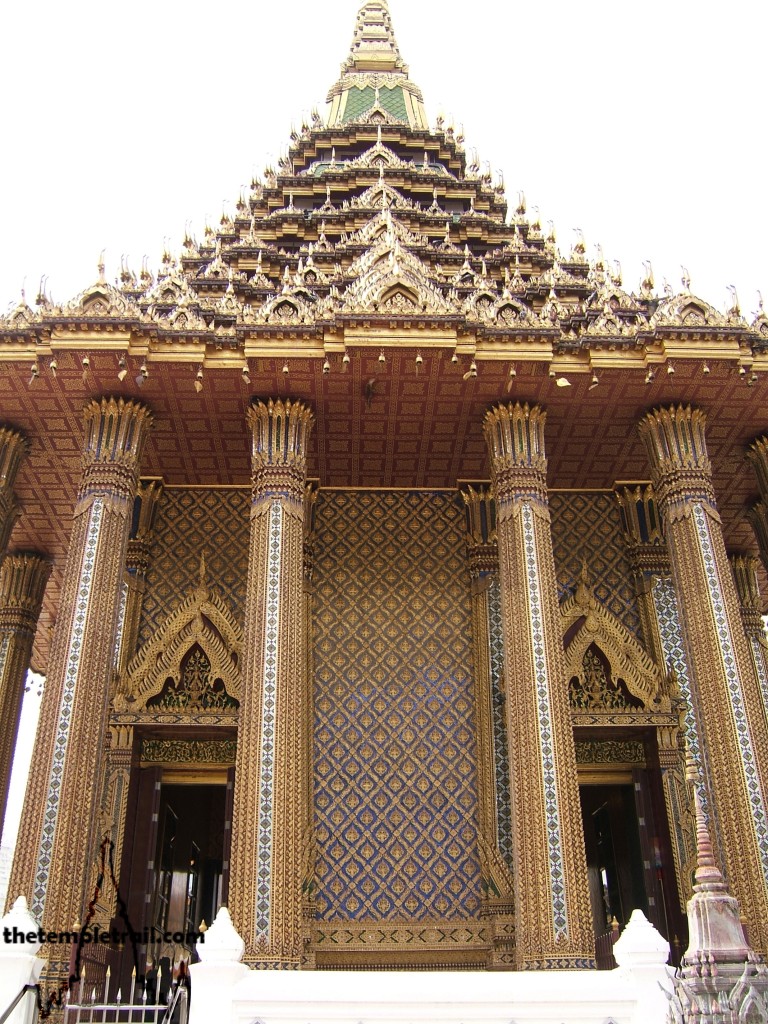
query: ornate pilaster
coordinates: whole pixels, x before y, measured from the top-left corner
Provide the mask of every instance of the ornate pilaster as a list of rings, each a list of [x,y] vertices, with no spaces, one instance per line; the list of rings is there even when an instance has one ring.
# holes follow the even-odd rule
[[[0,427],[0,558],[6,550],[13,526],[18,514],[18,509],[14,493],[14,486],[20,463],[28,451],[29,445],[23,435],[9,427]]]
[[[760,687],[765,711],[768,717],[768,640],[762,618],[762,605],[757,572],[759,561],[756,557],[747,555],[731,555],[730,560],[740,606],[741,616]]]
[[[0,833],[3,824],[26,675],[30,665],[32,647],[46,583],[50,574],[51,564],[40,555],[31,552],[7,555],[0,565]]]
[[[754,533],[757,540],[761,560],[768,570],[768,503],[764,500],[759,500],[750,508],[746,509],[746,517],[752,527]]]
[[[652,484],[618,487],[616,493],[619,505],[628,557],[633,573],[645,642],[658,664],[668,673],[680,715],[681,729],[657,728],[659,761],[681,909],[685,907],[692,893],[691,883],[696,857],[694,810],[686,777],[686,748],[695,766],[700,764],[699,732],[690,690],[689,674],[682,643],[677,605],[671,578],[671,566],[662,529],[662,521]]]
[[[664,666],[667,662],[652,593],[653,578],[667,578],[672,574],[661,526],[661,521],[652,487],[648,484],[616,488],[616,495],[619,506],[628,558],[634,577],[644,639],[648,649],[660,665]]]
[[[489,969],[510,969],[514,964],[514,885],[510,864],[505,862],[500,840],[499,806],[506,807],[508,817],[509,788],[508,755],[506,734],[503,669],[502,659],[495,658],[492,630],[493,604],[498,595],[498,551],[496,537],[494,496],[490,488],[466,486],[461,492],[467,515],[467,554],[470,573],[472,620],[478,791],[478,844],[483,883],[482,917],[487,921],[491,947],[488,964]]]
[[[763,436],[755,440],[750,446],[747,452],[747,458],[755,472],[761,496],[760,500],[748,510],[746,514],[757,539],[760,557],[764,565],[768,571],[768,437]]]
[[[303,889],[311,859],[311,835],[307,834],[308,731],[312,728],[307,700],[307,604],[304,579],[306,449],[314,417],[310,409],[298,401],[254,402],[248,417],[253,436],[250,547],[244,635],[243,696],[240,712],[235,782],[230,891],[230,905],[237,928],[246,938],[246,960],[252,964],[281,968],[300,968],[304,954],[302,917]]]
[[[314,889],[315,885],[314,782],[313,761],[314,739],[314,678],[313,607],[314,595],[313,580],[314,564],[315,508],[317,496],[317,484],[312,482],[305,485],[304,494],[303,548],[305,649],[306,663],[304,678],[305,689],[302,703],[308,724],[304,732],[306,770],[302,782],[304,831],[302,845],[305,857],[302,882],[303,953],[301,966],[305,969],[315,969],[315,952],[311,949],[312,925],[315,915]]]
[[[109,744],[106,752],[98,824],[99,839],[109,838],[114,844],[112,859],[115,871],[119,872],[122,861],[128,793],[133,753],[133,727],[124,725],[110,725],[108,730]],[[112,886],[103,886],[96,910],[96,917],[93,923],[105,929],[110,928],[110,922],[117,909],[117,894]]]
[[[516,404],[496,406],[486,414],[484,426],[495,490],[507,690],[507,722],[513,814],[516,939],[516,961],[519,968],[582,966],[594,963],[594,944],[572,729],[570,719],[547,492],[544,435],[545,414],[540,407]]]
[[[747,451],[747,459],[751,464],[756,476],[760,493],[763,498],[768,498],[768,437],[763,436],[754,440]]]
[[[768,820],[767,811],[768,731],[758,682],[740,616],[735,584],[726,556],[720,518],[717,510],[705,437],[706,417],[702,410],[676,406],[654,410],[640,422],[640,432],[648,452],[656,495],[664,522],[685,651],[691,678],[691,695],[700,732],[701,758],[706,788],[712,799],[714,825],[720,835],[725,873],[750,924],[750,934],[757,950],[768,952]]]
[[[163,482],[159,478],[139,481],[134,506],[132,526],[127,547],[125,573],[123,581],[116,647],[116,663],[118,675],[122,674],[136,650],[143,600],[146,587],[146,577],[149,569],[155,517],[159,501],[163,491]]]
[[[61,929],[84,919],[85,899],[99,836],[96,830],[106,736],[107,704],[112,676],[122,577],[141,452],[152,418],[146,407],[136,402],[107,398],[89,403],[84,410],[85,433],[82,477],[75,507],[61,597],[29,784],[9,892],[28,896],[33,913],[47,929]],[[59,957],[64,950],[57,948],[50,953]]]

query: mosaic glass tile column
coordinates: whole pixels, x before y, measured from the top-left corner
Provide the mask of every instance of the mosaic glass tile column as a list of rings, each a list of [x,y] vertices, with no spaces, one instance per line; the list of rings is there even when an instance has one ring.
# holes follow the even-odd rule
[[[758,679],[763,700],[763,705],[768,717],[768,640],[762,618],[762,603],[757,572],[759,560],[753,556],[745,555],[732,555],[730,560],[740,606],[741,616]]]
[[[759,437],[751,444],[747,453],[747,458],[754,470],[756,475],[761,498],[754,506],[747,510],[747,516],[757,539],[760,557],[764,565],[768,571],[768,437]]]
[[[17,516],[18,510],[13,488],[20,464],[28,449],[28,443],[21,433],[3,426],[0,430],[0,556],[4,553],[8,545],[11,532]]]
[[[108,730],[109,743],[104,756],[103,778],[98,812],[103,823],[99,838],[113,841],[112,861],[116,869],[118,886],[125,890],[128,882],[118,876],[122,861],[128,798],[133,756],[133,726],[111,725]],[[92,925],[108,930],[114,914],[118,911],[117,892],[110,883],[102,893],[96,907]]]
[[[116,646],[116,663],[119,674],[123,672],[136,651],[147,573],[150,566],[150,557],[155,515],[163,490],[163,482],[159,478],[139,481],[134,506],[132,528],[127,547],[126,563]]]
[[[84,411],[83,471],[75,507],[61,596],[26,799],[9,889],[11,899],[23,893],[45,929],[62,930],[84,919],[87,888],[92,879],[98,836],[96,825],[104,758],[109,687],[112,679],[119,607],[127,544],[142,448],[151,422],[149,410],[139,403],[112,398],[89,402]],[[52,949],[49,955],[62,954],[64,948]]]
[[[645,642],[657,663],[668,673],[674,673],[682,730],[672,730],[664,726],[657,729],[658,753],[678,887],[680,907],[683,911],[693,893],[692,880],[696,865],[696,841],[695,812],[690,785],[686,778],[686,750],[699,775],[701,763],[699,732],[691,695],[689,673],[685,658],[669,557],[662,530],[661,516],[652,484],[618,488],[616,493],[621,513],[623,530],[629,561],[633,571]],[[703,805],[709,809],[710,803],[707,794],[703,792]]]
[[[594,965],[594,940],[575,759],[559,613],[546,480],[544,430],[546,414],[540,407],[517,404],[495,406],[486,414],[484,427],[495,493],[507,688],[507,729],[509,742],[513,830],[517,967],[525,969],[580,967]]]
[[[243,697],[241,702],[235,780],[230,889],[230,907],[235,925],[246,942],[245,960],[251,964],[276,968],[300,968],[302,960],[302,891],[311,840],[306,825],[307,731],[311,729],[305,678],[307,667],[304,578],[304,541],[306,449],[313,422],[312,410],[298,401],[256,402],[248,412],[253,438],[250,546],[244,634]]]
[[[488,961],[488,969],[510,969],[514,964],[514,886],[511,867],[511,851],[502,846],[502,828],[505,833],[504,840],[509,840],[509,765],[503,690],[503,640],[499,646],[494,630],[498,601],[498,550],[496,541],[494,496],[489,488],[466,486],[461,492],[467,514],[467,552],[471,587],[476,737],[477,746],[478,838],[483,890],[481,917],[488,922],[488,935],[491,945]],[[498,657],[500,645],[502,657]]]
[[[315,871],[316,845],[315,841],[313,792],[314,786],[313,758],[314,736],[310,724],[303,732],[306,771],[302,780],[304,834],[302,841],[302,848],[305,854],[302,882],[303,953],[301,966],[305,969],[315,969],[315,957],[310,947],[312,936],[312,924],[316,912],[314,896],[316,882]],[[308,723],[314,723],[314,681],[313,630],[315,505],[318,491],[316,482],[310,482],[304,487],[304,546],[303,550],[304,566],[304,611],[306,668],[303,679],[305,687],[302,704]]]
[[[50,563],[44,558],[34,553],[8,554],[0,566],[0,832],[3,823],[26,676],[29,668],[33,642],[45,587],[50,573]]]
[[[751,944],[763,954],[768,950],[768,819],[766,815],[766,773],[768,769],[768,733],[759,686],[740,615],[738,597],[726,555],[720,518],[717,509],[705,439],[706,417],[702,410],[674,406],[651,411],[640,423],[640,433],[648,451],[655,493],[664,522],[693,702],[696,707],[702,764],[714,807],[714,821],[720,834],[725,874],[748,922]]]

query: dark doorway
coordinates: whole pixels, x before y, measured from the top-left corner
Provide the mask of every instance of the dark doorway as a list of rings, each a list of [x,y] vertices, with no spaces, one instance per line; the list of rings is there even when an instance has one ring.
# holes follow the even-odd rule
[[[161,784],[160,796],[151,919],[151,923],[159,933],[182,933],[186,936],[197,931],[202,920],[209,924],[213,920],[223,899],[223,877],[225,834],[226,786],[218,784]],[[183,945],[192,947],[187,939]]]
[[[648,901],[644,883],[643,864],[634,790],[632,785],[583,785],[580,789],[590,893],[595,931],[598,935],[609,930],[614,916],[622,927],[626,924],[633,910],[639,909],[648,914]]]

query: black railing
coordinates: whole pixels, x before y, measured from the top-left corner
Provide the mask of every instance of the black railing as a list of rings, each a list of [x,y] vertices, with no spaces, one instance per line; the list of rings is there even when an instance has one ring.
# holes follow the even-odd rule
[[[5,1024],[24,996],[29,992],[35,992],[39,994],[39,986],[35,984],[25,984],[21,989],[7,1009],[3,1013],[0,1017],[0,1024]]]

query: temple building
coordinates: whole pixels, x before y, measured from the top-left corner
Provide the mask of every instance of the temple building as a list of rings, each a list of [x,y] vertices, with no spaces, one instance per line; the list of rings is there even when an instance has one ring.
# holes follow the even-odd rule
[[[287,155],[238,198],[235,212],[137,275],[124,262],[114,283],[104,273],[67,304],[54,305],[44,293],[0,318],[0,798],[4,807],[25,674],[31,664],[47,681],[8,899],[23,895],[46,931],[81,925],[151,930],[140,957],[189,956],[188,935],[226,904],[254,968],[592,969],[636,907],[682,952],[696,856],[693,785],[699,789],[718,864],[740,905],[753,949],[768,955],[768,648],[762,622],[768,560],[768,314],[747,323],[735,300],[724,314],[689,290],[659,295],[649,272],[636,290],[579,240],[568,252],[466,152],[461,134],[440,118],[433,126],[397,45],[386,0],[368,0],[358,13],[351,47],[327,104],[291,134]],[[52,975],[69,973],[69,947],[47,945]],[[98,954],[125,969],[130,941]]]

